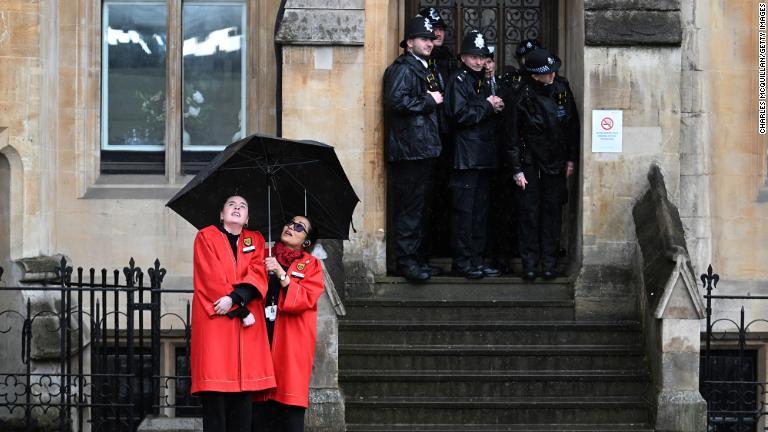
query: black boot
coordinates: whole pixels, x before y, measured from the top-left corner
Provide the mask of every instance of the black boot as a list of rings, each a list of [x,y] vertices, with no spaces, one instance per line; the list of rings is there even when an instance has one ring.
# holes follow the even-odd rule
[[[424,282],[430,279],[431,275],[423,270],[418,265],[412,264],[414,265],[400,266],[398,269],[398,274],[402,276],[406,279],[412,282]]]

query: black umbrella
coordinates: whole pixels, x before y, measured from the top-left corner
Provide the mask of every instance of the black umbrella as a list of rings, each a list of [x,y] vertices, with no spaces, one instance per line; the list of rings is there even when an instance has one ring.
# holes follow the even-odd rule
[[[298,141],[263,135],[252,135],[240,141],[230,144],[166,204],[198,229],[217,223],[225,198],[234,195],[243,196],[249,203],[249,228],[259,230],[269,238],[283,228],[280,223],[286,222],[293,215],[306,215],[313,221],[319,238],[347,239],[354,209],[359,201],[332,147],[315,141]],[[278,222],[273,230],[272,222]]]

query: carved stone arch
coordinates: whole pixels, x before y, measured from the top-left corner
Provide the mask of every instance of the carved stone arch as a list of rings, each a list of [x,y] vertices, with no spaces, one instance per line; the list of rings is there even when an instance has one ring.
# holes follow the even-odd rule
[[[8,129],[0,126],[0,265],[8,269],[8,260],[20,258],[22,254],[23,225],[22,221],[23,209],[23,165],[21,157],[16,149],[9,144]]]

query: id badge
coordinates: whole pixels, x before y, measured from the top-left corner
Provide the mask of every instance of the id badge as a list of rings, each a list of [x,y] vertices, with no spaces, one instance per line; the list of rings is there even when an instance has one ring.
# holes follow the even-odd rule
[[[275,321],[276,317],[277,309],[277,305],[272,305],[270,306],[266,306],[265,309],[265,317],[270,321]]]

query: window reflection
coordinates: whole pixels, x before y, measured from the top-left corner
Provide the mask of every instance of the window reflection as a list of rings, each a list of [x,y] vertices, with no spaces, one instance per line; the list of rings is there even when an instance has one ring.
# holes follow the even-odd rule
[[[103,61],[102,74],[103,79],[102,148],[109,150],[161,150],[164,145],[165,127],[166,49],[166,33],[167,9],[164,3],[141,2],[137,3],[107,3],[104,7]]]
[[[184,152],[219,150],[230,143],[243,137],[245,129],[245,64],[245,27],[246,9],[244,4],[189,3],[183,5],[182,17],[183,27],[183,87],[182,91],[183,147]]]

